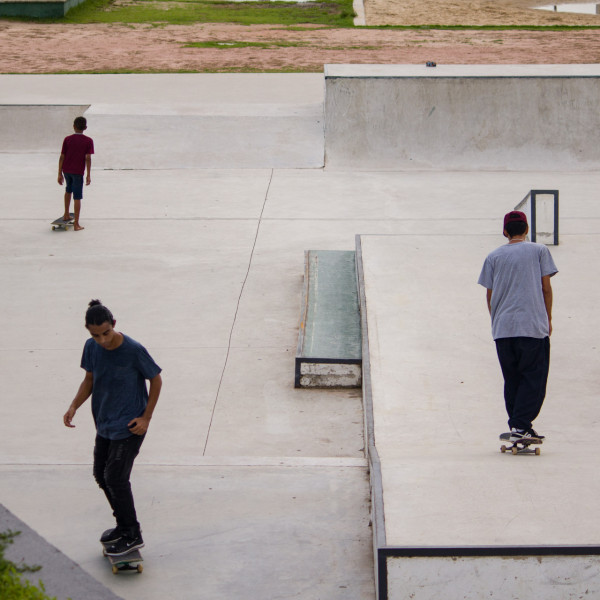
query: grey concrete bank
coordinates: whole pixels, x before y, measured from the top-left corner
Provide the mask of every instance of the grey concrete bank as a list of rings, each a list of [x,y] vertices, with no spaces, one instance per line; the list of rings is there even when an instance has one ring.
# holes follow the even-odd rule
[[[0,503],[0,532],[12,531],[20,533],[13,538],[13,543],[8,546],[4,556],[17,565],[42,566],[41,570],[23,574],[23,578],[27,579],[36,585],[42,580],[47,594],[60,600],[120,600],[122,599],[92,577],[77,564],[44,539],[2,505]]]
[[[600,147],[588,132],[600,130],[600,113],[597,108],[600,91],[600,65],[445,65],[434,67],[422,65],[326,65],[325,136],[326,168],[345,168],[403,170],[407,169],[468,170],[489,169],[512,170],[578,170],[599,168],[600,163]]]

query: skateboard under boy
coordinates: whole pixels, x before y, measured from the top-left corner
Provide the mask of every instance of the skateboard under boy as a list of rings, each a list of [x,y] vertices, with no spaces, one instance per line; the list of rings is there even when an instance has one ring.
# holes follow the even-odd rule
[[[519,454],[530,454],[541,455],[541,448],[538,447],[534,448],[530,448],[531,445],[540,445],[544,442],[542,439],[534,437],[526,437],[524,439],[512,442],[511,446],[502,445],[500,449],[502,453],[510,452],[514,455]],[[499,439],[503,441],[508,441],[510,434],[502,434]]]
[[[51,223],[52,230],[68,230],[68,226],[73,226],[74,222],[74,213],[70,213],[70,218],[67,222],[63,219],[64,215],[62,215]]]
[[[135,571],[138,573],[143,573],[143,557],[138,549],[132,551],[126,554],[118,556],[111,556],[106,553],[106,551],[113,543],[105,543],[101,542],[103,549],[103,554],[109,561],[111,565],[113,574],[116,574],[122,571]]]

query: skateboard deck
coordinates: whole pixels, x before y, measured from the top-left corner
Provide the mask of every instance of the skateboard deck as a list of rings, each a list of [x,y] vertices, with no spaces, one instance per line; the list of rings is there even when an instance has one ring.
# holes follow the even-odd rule
[[[134,550],[126,554],[119,556],[111,556],[106,554],[106,550],[111,544],[101,542],[103,549],[103,554],[109,561],[111,565],[113,574],[116,574],[122,571],[134,571],[138,573],[143,573],[143,558],[139,550]]]
[[[64,215],[62,215],[51,223],[52,230],[68,230],[68,226],[73,226],[74,220],[74,213],[70,213],[70,221],[64,221],[63,218]]]
[[[526,439],[513,442],[511,446],[502,445],[500,449],[502,453],[510,452],[514,455],[519,454],[530,454],[541,455],[541,447],[532,448],[528,447],[534,445],[538,446],[543,443],[543,439],[531,437]],[[501,440],[507,440],[509,434],[502,434],[500,437]]]

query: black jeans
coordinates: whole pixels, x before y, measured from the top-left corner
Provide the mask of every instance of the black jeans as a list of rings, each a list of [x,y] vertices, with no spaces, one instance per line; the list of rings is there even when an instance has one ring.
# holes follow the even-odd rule
[[[550,338],[539,339],[526,337],[496,339],[497,352],[504,379],[504,398],[509,419],[508,423],[510,428],[525,429],[531,429],[532,421],[539,415],[545,396],[550,360]]]
[[[132,435],[122,440],[110,440],[97,435],[95,440],[93,473],[96,481],[105,494],[111,507],[119,529],[129,537],[135,537],[140,534],[140,526],[138,522],[130,482],[130,476],[134,461],[138,454],[145,436]]]

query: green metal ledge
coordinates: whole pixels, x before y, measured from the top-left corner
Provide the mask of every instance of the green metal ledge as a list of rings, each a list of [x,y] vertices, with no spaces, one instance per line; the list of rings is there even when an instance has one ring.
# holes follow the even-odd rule
[[[361,330],[356,277],[355,251],[318,251],[312,250],[305,253],[305,280],[296,363],[295,387],[360,387],[362,359],[361,352]]]

